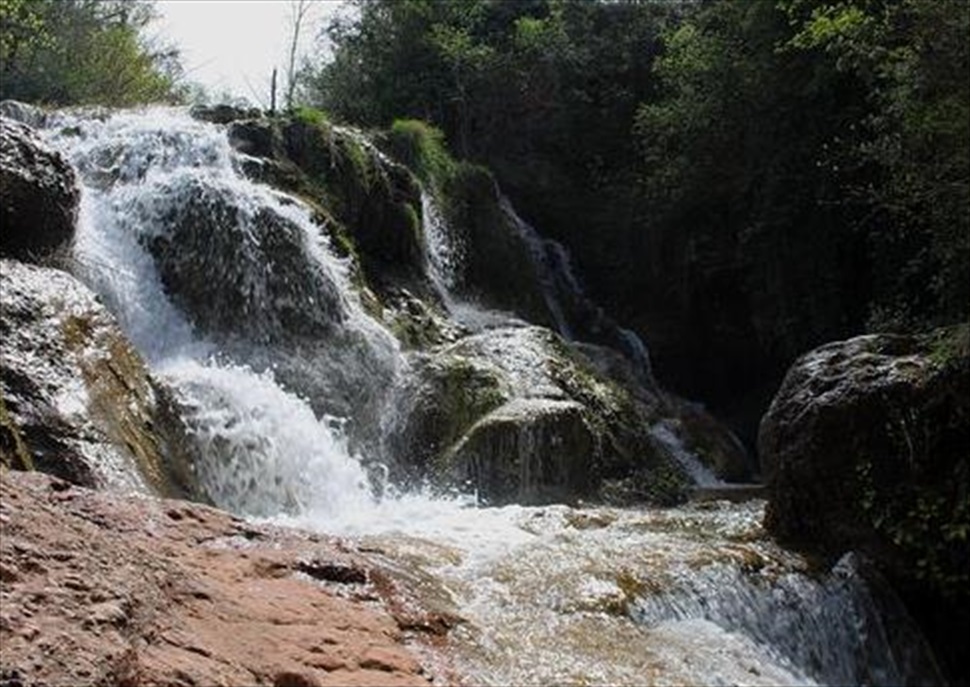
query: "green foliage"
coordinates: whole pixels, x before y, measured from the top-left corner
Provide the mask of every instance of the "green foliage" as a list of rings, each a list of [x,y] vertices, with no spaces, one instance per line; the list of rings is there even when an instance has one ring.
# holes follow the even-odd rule
[[[162,49],[143,41],[142,32],[154,15],[150,0],[0,0],[0,97],[55,104],[97,104],[120,106],[173,99],[180,70],[176,51],[169,49]]]
[[[889,540],[912,565],[911,574],[932,589],[947,598],[962,602],[966,599],[970,574],[967,567],[970,557],[970,501],[965,494],[968,484],[968,464],[965,460],[956,464],[946,484],[929,486],[925,485],[902,484],[881,491],[873,486],[871,475],[872,465],[864,462],[857,466],[857,476],[863,486],[863,510],[874,529]]]
[[[443,133],[438,129],[419,120],[399,120],[394,121],[387,135],[387,144],[392,154],[412,170],[422,182],[430,186],[441,184],[455,172],[455,163],[446,147]]]
[[[321,127],[325,125],[329,122],[329,118],[326,112],[317,108],[305,106],[300,106],[293,109],[291,116],[295,120],[309,126]]]
[[[872,323],[897,322],[914,328],[966,318],[970,296],[970,141],[970,5],[928,0],[903,0],[899,2],[847,1],[811,7],[792,0],[785,7],[797,31],[789,44],[833,61],[838,71],[855,76],[869,94],[869,115],[853,123],[860,133],[845,156],[873,170],[848,190],[867,206],[871,220],[858,226],[870,237],[876,283]]]

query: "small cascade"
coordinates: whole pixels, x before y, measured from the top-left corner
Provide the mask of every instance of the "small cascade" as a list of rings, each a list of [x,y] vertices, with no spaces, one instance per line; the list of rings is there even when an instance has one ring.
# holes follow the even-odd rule
[[[724,486],[724,482],[717,477],[710,468],[702,463],[696,455],[687,448],[671,422],[664,420],[650,428],[650,434],[665,447],[692,479],[695,484],[701,487],[707,487]]]
[[[477,303],[457,295],[464,268],[466,247],[446,223],[434,198],[427,190],[421,190],[422,226],[428,269],[428,277],[450,316],[469,331],[476,332],[509,326],[519,327],[527,324],[512,313],[482,306]]]
[[[520,217],[506,196],[500,194],[500,202],[503,211],[525,244],[535,267],[546,304],[555,321],[558,332],[569,341],[583,340],[607,345],[623,354],[633,365],[640,383],[649,386],[655,385],[647,347],[634,331],[618,326],[587,295],[573,269],[570,255],[565,246],[554,240],[541,237],[534,227]]]
[[[894,602],[893,598],[876,599],[860,572],[855,555],[847,554],[829,573],[815,577],[781,571],[767,578],[751,574],[735,564],[723,563],[707,566],[697,573],[681,571],[671,588],[661,593],[637,597],[630,614],[637,623],[653,629],[694,621],[710,622],[728,632],[743,634],[765,647],[774,660],[823,684],[867,684],[880,685],[913,684],[930,679],[935,667],[926,661],[926,650],[915,628],[905,615],[889,608]],[[892,632],[908,635],[910,644],[893,644]],[[813,613],[790,613],[791,608],[811,608]],[[885,626],[890,617],[895,628]],[[760,560],[750,564],[762,565]]]
[[[423,233],[428,261],[428,275],[446,304],[450,303],[454,291],[458,283],[463,257],[461,248],[448,228],[431,194],[426,190],[421,191],[421,206],[423,225]]]
[[[518,215],[508,199],[503,193],[500,197],[501,209],[524,242],[534,265],[539,279],[541,291],[548,309],[554,319],[557,331],[569,341],[575,338],[573,329],[566,315],[563,304],[563,296],[582,297],[582,292],[569,266],[568,256],[564,247],[553,241],[541,238],[535,229]]]

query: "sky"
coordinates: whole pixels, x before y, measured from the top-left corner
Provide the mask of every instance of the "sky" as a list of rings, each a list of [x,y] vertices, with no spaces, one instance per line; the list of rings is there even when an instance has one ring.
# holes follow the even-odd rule
[[[159,16],[154,25],[154,32],[164,43],[172,43],[180,49],[187,79],[202,84],[213,97],[220,99],[225,94],[247,99],[253,104],[268,107],[271,77],[274,66],[279,69],[277,93],[280,100],[285,90],[285,76],[288,48],[292,30],[291,15],[292,0],[157,0],[156,9]],[[301,32],[300,53],[304,53],[313,46],[314,39],[321,24],[341,6],[340,0],[314,0],[309,21]]]

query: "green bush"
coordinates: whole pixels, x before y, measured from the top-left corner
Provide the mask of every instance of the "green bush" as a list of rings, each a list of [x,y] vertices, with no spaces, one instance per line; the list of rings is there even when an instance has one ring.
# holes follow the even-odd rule
[[[447,149],[444,134],[438,129],[420,120],[408,119],[400,119],[394,121],[387,135],[387,142],[391,154],[411,169],[424,184],[435,185],[441,184],[455,172],[456,164]]]

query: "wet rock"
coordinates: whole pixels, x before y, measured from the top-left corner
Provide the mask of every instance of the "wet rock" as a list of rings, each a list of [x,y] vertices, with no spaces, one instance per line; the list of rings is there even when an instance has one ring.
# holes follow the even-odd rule
[[[13,467],[40,469],[77,484],[96,486],[111,485],[168,492],[192,491],[188,466],[180,462],[173,435],[158,432],[166,424],[159,399],[162,393],[110,314],[87,288],[65,272],[4,260],[0,262],[4,287],[0,293],[0,365],[0,402],[2,406],[4,433],[16,437],[15,451],[3,450]]]
[[[769,496],[766,524],[781,539],[831,555],[854,549],[872,557],[929,626],[930,634],[953,650],[953,637],[965,637],[969,627],[970,547],[966,534],[970,529],[970,453],[970,326],[962,325],[919,336],[871,335],[825,345],[800,358],[789,371],[760,427],[759,448]],[[953,667],[963,663],[952,651]]]
[[[4,100],[0,102],[0,116],[19,122],[27,126],[35,129],[44,127],[48,119],[48,112],[39,107],[25,103],[13,100]]]
[[[410,378],[398,389],[396,418],[390,423],[388,443],[405,473],[417,481],[430,476],[438,485],[475,488],[487,502],[540,502],[595,496],[604,480],[618,480],[638,475],[641,485],[652,484],[654,489],[639,489],[640,500],[669,502],[685,483],[687,478],[655,480],[656,472],[681,474],[670,455],[649,436],[649,425],[657,420],[663,406],[657,398],[649,405],[601,375],[551,331],[542,327],[503,327],[474,334],[430,353],[414,355]]]
[[[303,176],[300,187],[302,194],[323,205],[344,228],[353,245],[369,284],[380,292],[389,285],[405,284],[417,289],[424,281],[424,256],[420,209],[420,188],[408,170],[380,154],[363,136],[351,130],[294,120],[285,124],[282,129],[284,159],[297,167]]]
[[[36,261],[66,247],[73,237],[79,197],[74,171],[64,157],[49,147],[25,124],[0,116],[0,225],[4,226],[0,245],[0,256]]]
[[[473,485],[488,502],[510,502],[526,504],[557,502],[587,495],[596,485],[590,483],[589,475],[595,472],[596,436],[586,420],[584,406],[573,401],[541,399],[516,399],[501,406],[478,421],[445,457],[457,483]]]
[[[465,262],[456,278],[455,291],[463,298],[482,303],[492,308],[513,313],[535,324],[554,327],[557,319],[542,291],[541,275],[535,260],[530,253],[530,246],[519,225],[520,221],[501,200],[495,181],[485,169],[466,164],[446,182],[443,192],[448,200],[446,218],[456,236],[455,241],[464,246]]]
[[[754,458],[750,456],[736,435],[723,423],[718,420],[701,405],[673,397],[668,395],[681,429],[680,433],[684,440],[685,447],[693,453],[701,463],[709,467],[717,478],[723,481],[733,483],[751,482],[758,473]]]
[[[218,124],[227,124],[239,120],[251,119],[260,115],[259,110],[234,106],[226,104],[219,104],[210,106],[196,106],[191,109],[191,115],[195,118],[200,120]]]
[[[281,143],[281,137],[277,128],[268,119],[255,119],[249,120],[233,121],[229,127],[229,136],[230,144],[237,150],[247,155],[262,158],[273,158],[278,156]]]
[[[396,622],[388,608],[396,602],[392,588],[382,588],[366,602],[340,596],[290,570],[290,561],[339,561],[349,569],[366,570],[372,563],[307,533],[254,525],[260,536],[243,547],[214,545],[228,540],[240,527],[230,514],[204,506],[69,487],[73,500],[50,502],[51,478],[42,474],[1,471],[0,502],[8,518],[0,538],[0,565],[42,555],[40,546],[77,552],[71,560],[44,559],[44,572],[31,571],[21,563],[18,578],[3,581],[0,623],[0,675],[7,685],[270,684],[295,687],[332,684],[385,685],[427,685],[424,669],[404,644]],[[266,576],[251,562],[255,558],[278,564],[283,574]],[[81,592],[69,588],[71,579],[85,579],[93,591]],[[165,514],[176,510],[184,515],[175,521]],[[154,534],[146,532],[144,524],[151,523]],[[203,597],[187,591],[205,589]],[[105,601],[92,603],[92,593]]]
[[[355,566],[316,560],[298,561],[294,569],[320,581],[334,582],[341,584],[365,584],[367,580],[366,570]]]
[[[231,188],[193,178],[170,181],[173,186],[158,189],[159,193],[176,199],[157,213],[152,206],[142,210],[158,229],[146,242],[167,291],[202,333],[226,336],[238,331],[245,321],[252,341],[274,342],[289,337],[323,337],[347,317],[338,287],[311,255],[313,249],[301,228],[269,206],[252,207],[237,196]]]

